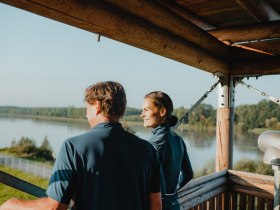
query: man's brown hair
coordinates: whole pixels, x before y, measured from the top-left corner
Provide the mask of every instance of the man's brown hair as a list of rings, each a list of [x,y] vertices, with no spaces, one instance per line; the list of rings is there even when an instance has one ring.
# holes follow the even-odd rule
[[[123,87],[120,83],[111,81],[106,81],[108,82],[100,82],[92,85],[87,88],[85,92],[85,96],[84,100],[89,104],[93,104],[96,100],[100,102],[101,112],[102,112],[104,116],[108,117],[112,116],[121,118],[124,114],[126,107],[126,96],[125,91]]]

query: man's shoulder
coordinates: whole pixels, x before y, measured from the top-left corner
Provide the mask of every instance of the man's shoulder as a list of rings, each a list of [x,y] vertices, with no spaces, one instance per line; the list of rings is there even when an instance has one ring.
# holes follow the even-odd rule
[[[133,134],[126,131],[125,130],[127,140],[129,141],[127,142],[130,142],[140,147],[146,148],[149,149],[154,149],[150,142],[139,137]]]

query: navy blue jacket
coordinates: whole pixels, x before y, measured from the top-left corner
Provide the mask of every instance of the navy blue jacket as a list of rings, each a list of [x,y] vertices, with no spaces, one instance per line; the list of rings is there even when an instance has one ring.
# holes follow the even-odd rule
[[[170,129],[169,125],[163,124],[154,129],[152,138],[148,141],[155,147],[159,154],[160,159],[162,164],[163,173],[164,177],[165,191],[162,195],[171,196],[177,194],[177,191],[193,178],[193,172],[192,168],[187,151],[186,146],[182,138]]]

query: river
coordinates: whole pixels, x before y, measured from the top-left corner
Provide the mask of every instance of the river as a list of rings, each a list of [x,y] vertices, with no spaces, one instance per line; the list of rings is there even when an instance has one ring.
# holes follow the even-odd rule
[[[23,136],[34,139],[38,147],[47,135],[47,137],[55,153],[57,153],[63,141],[69,137],[81,134],[90,128],[86,125],[82,126],[78,124],[62,122],[37,120],[33,119],[12,118],[6,117],[0,117],[0,147],[7,147],[11,145],[12,140],[18,140]],[[186,144],[189,156],[194,169],[196,171],[206,168],[215,160],[215,134],[213,131],[212,133],[204,131],[199,132],[187,132],[179,133],[183,138]],[[249,159],[252,160],[258,160],[262,159],[263,153],[258,149],[257,141],[258,135],[246,134],[244,135],[235,135],[233,145],[233,162],[234,164],[241,160]],[[151,136],[151,130],[143,128],[142,126],[132,126],[128,126],[136,132],[135,134],[142,138],[147,139]]]

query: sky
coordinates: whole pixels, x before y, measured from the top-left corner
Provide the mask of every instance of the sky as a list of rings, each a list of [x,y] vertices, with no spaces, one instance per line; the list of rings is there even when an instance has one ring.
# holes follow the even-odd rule
[[[182,106],[189,108],[218,80],[211,74],[189,66],[104,37],[98,42],[95,34],[43,17],[0,3],[0,106],[41,107],[64,107],[71,106],[84,107],[83,97],[85,88],[97,82],[111,80],[120,82],[126,90],[128,106],[137,108],[141,108],[144,95],[152,91],[158,90],[166,92],[172,98],[175,108]],[[248,84],[276,98],[280,98],[280,75],[256,77],[243,80]],[[240,85],[236,87],[235,105],[246,104],[254,104],[266,98]],[[217,107],[217,88],[203,102]]]

